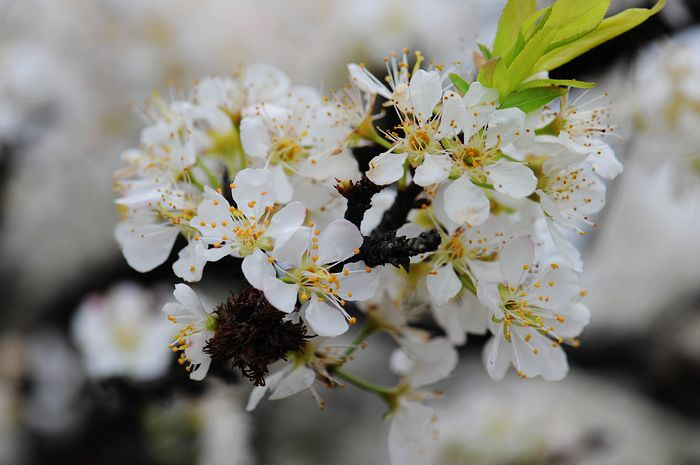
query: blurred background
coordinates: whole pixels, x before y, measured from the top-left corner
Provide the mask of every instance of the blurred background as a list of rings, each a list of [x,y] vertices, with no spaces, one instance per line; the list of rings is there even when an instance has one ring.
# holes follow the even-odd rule
[[[155,90],[182,92],[198,77],[235,72],[239,64],[263,62],[280,67],[295,81],[331,91],[344,83],[346,62],[357,61],[380,70],[387,52],[409,46],[442,63],[458,59],[469,62],[477,41],[490,43],[504,1],[496,0],[67,0],[0,0],[0,381],[0,464],[147,465],[387,464],[384,405],[355,389],[324,393],[328,408],[321,412],[308,392],[282,401],[263,403],[252,415],[243,411],[250,386],[223,370],[203,383],[190,382],[167,348],[170,333],[159,311],[176,281],[168,263],[144,276],[128,268],[111,233],[118,219],[113,203],[111,172],[119,166],[119,153],[137,144],[141,122],[133,109]],[[496,384],[489,379],[479,360],[483,339],[471,336],[455,376],[443,385],[447,396],[435,403],[442,425],[437,445],[444,465],[700,464],[700,1],[670,0],[664,11],[639,27],[556,71],[556,76],[598,81],[587,100],[608,91],[620,139],[615,145],[626,172],[609,186],[608,206],[597,220],[598,229],[584,238],[585,284],[593,317],[578,349],[570,350],[571,375],[559,384],[511,378]],[[230,261],[210,265],[203,289],[213,305],[238,286],[240,279]],[[384,377],[391,342],[377,338],[355,361],[360,370]],[[611,11],[654,3],[640,0],[613,0]]]

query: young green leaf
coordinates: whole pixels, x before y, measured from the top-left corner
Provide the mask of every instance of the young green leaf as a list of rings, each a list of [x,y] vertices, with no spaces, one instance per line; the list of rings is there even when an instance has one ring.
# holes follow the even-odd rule
[[[501,97],[507,95],[510,89],[510,85],[505,64],[501,57],[495,57],[485,63],[482,67],[478,76],[478,79],[484,86],[496,89]]]
[[[487,60],[492,58],[492,54],[491,52],[486,45],[479,43],[478,42],[478,47],[485,59]]]
[[[545,23],[525,45],[521,51],[507,68],[507,75],[510,87],[508,87],[505,93],[501,92],[501,98],[503,98],[524,80],[533,74],[532,68],[543,55],[556,32],[556,29],[549,27]],[[542,21],[546,21],[545,17]]]
[[[527,81],[521,84],[518,88],[518,90],[522,90],[531,88],[551,86],[556,86],[587,89],[590,88],[595,87],[596,84],[592,82],[579,81],[574,79],[536,79],[538,80]]]
[[[561,27],[559,27],[555,36],[547,51],[553,50],[572,42],[594,30],[603,20],[610,4],[610,0],[592,0],[584,1],[576,0],[574,5],[562,4],[566,8],[567,14],[567,18]],[[557,19],[555,15],[559,11],[555,11],[552,16],[555,21]]]
[[[468,90],[471,85],[466,81],[459,75],[455,73],[449,73],[449,77],[451,81],[457,90],[462,97]]]
[[[498,25],[496,36],[491,51],[493,56],[502,56],[516,38],[522,23],[536,11],[536,0],[508,0],[502,12]]]
[[[637,26],[659,11],[664,7],[666,0],[659,0],[651,9],[637,8],[629,9],[609,18],[603,20],[598,27],[591,32],[566,45],[550,51],[540,58],[534,67],[533,72],[552,70],[570,61],[597,46],[612,39]]]
[[[526,89],[512,93],[503,102],[500,107],[501,109],[508,108],[518,108],[527,113],[534,111],[549,103],[555,99],[561,97],[566,94],[568,90],[566,88],[554,86],[540,87]]]

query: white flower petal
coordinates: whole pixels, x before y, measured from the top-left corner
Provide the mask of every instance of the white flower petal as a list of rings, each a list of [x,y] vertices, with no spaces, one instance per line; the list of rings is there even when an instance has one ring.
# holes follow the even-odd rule
[[[508,343],[500,332],[501,325],[499,327],[499,333],[494,335],[486,344],[484,347],[483,352],[484,363],[488,373],[492,379],[497,380],[503,379],[510,365],[510,357]]]
[[[623,170],[623,164],[617,159],[613,150],[608,144],[601,140],[597,139],[586,139],[592,152],[587,159],[597,174],[606,179],[611,180],[618,176]]]
[[[518,137],[524,134],[525,124],[525,114],[522,110],[515,108],[507,108],[509,109],[497,110],[489,117],[488,128],[486,132],[487,140],[488,147],[503,147],[514,141]]]
[[[452,91],[447,91],[443,97],[442,102],[442,106],[440,124],[437,134],[441,138],[446,137],[450,137],[457,134],[461,131],[463,123],[466,117],[466,109],[460,96],[456,93]]]
[[[276,278],[276,273],[274,267],[269,261],[267,255],[259,249],[255,249],[252,253],[243,259],[241,266],[242,271],[247,281],[255,288],[261,290],[263,289],[263,282],[266,277]]]
[[[126,220],[118,224],[115,230],[115,238],[120,245],[124,256],[128,264],[137,271],[144,273],[152,270],[166,261],[172,249],[174,243],[179,233],[178,229],[168,224],[152,224],[140,225],[130,220]]]
[[[190,241],[178,254],[178,259],[172,266],[174,273],[179,277],[189,282],[195,282],[201,280],[204,267],[207,261],[207,252],[201,241]]]
[[[435,107],[440,102],[442,95],[442,78],[438,70],[428,71],[419,68],[413,75],[410,81],[408,90],[409,94],[410,108],[411,113],[420,121],[424,122],[431,118]]]
[[[262,118],[255,116],[250,116],[242,119],[240,126],[241,141],[243,148],[248,155],[255,158],[266,158],[272,145],[271,138],[267,126]]]
[[[232,195],[233,199],[236,203],[238,209],[244,213],[248,219],[260,220],[266,209],[275,203],[276,198],[271,172],[266,169],[262,169],[246,168],[237,173],[232,190]]]
[[[247,99],[249,104],[274,100],[285,96],[289,90],[291,83],[289,78],[279,69],[269,65],[263,64],[257,64],[248,67],[245,69],[242,80],[243,88],[247,95]]]
[[[262,286],[265,297],[274,307],[283,312],[288,313],[293,311],[297,302],[298,286],[297,284],[285,283],[275,277],[269,276],[264,277]]]
[[[429,292],[433,302],[438,306],[446,304],[452,298],[461,290],[462,284],[451,263],[440,267],[427,275],[426,281]]]
[[[481,188],[473,184],[467,173],[458,179],[452,182],[445,190],[444,196],[445,210],[449,218],[456,223],[474,226],[481,224],[488,218],[490,210],[490,202]]]
[[[301,202],[291,202],[278,211],[271,219],[265,234],[273,239],[275,247],[280,247],[297,231],[304,221],[306,214],[306,209]]]
[[[347,67],[349,73],[349,77],[353,85],[365,92],[372,94],[378,94],[387,99],[391,98],[391,93],[388,88],[384,85],[366,69],[362,66],[351,62]]]
[[[292,369],[292,365],[289,364],[280,370],[266,377],[264,386],[256,386],[251,392],[245,410],[249,412],[255,409],[264,396],[267,391],[276,388],[282,380]]]
[[[429,463],[427,457],[432,448],[430,443],[434,441],[434,430],[433,425],[434,413],[433,409],[414,401],[404,400],[396,413],[392,417],[389,429],[388,442],[390,461],[392,465],[416,465]]]
[[[527,165],[520,163],[508,161],[501,158],[496,163],[485,168],[488,180],[493,185],[495,190],[515,198],[523,198],[528,196],[533,193],[537,185],[537,179],[533,172]]]
[[[419,185],[424,187],[441,182],[447,178],[452,167],[452,159],[447,154],[426,154],[422,164],[416,169],[414,177],[414,182]]]
[[[421,336],[409,335],[397,339],[411,363],[409,364],[404,363],[402,368],[408,368],[404,374],[413,388],[417,388],[434,383],[449,376],[454,370],[458,361],[458,354],[450,341],[442,336],[426,340]]]
[[[285,267],[292,266],[299,266],[304,254],[310,246],[312,233],[311,228],[305,226],[301,226],[293,233],[291,237],[280,246],[275,248],[272,252],[272,254],[276,261]]]
[[[336,337],[346,332],[349,327],[344,315],[337,309],[330,306],[324,302],[320,301],[313,296],[307,306],[304,314],[307,322],[311,328],[315,332],[320,336],[331,337]]]
[[[205,315],[208,313],[203,306],[199,298],[191,287],[185,284],[179,283],[175,285],[175,289],[173,294],[177,301],[186,309],[190,310],[191,313],[199,315]]]
[[[376,184],[381,185],[386,185],[391,184],[399,180],[404,174],[404,166],[407,157],[407,153],[400,153],[386,152],[373,158],[369,164],[369,169],[366,174],[369,179]]]
[[[583,272],[583,263],[580,252],[578,250],[571,242],[568,238],[566,232],[561,229],[563,228],[549,218],[546,219],[547,228],[554,243],[562,257],[565,265],[578,272]]]
[[[507,283],[510,287],[517,288],[524,280],[527,276],[534,259],[534,243],[528,238],[517,238],[508,242],[501,252],[501,268]]]
[[[324,264],[339,262],[351,257],[355,255],[355,251],[361,247],[363,240],[362,235],[355,225],[344,219],[339,219],[330,223],[318,236],[318,247],[317,254],[319,263]]]
[[[349,301],[363,301],[373,297],[380,283],[378,272],[374,269],[370,269],[369,273],[366,271],[364,262],[359,262],[348,264],[344,266],[344,270],[350,271],[346,277],[343,273],[336,273],[339,282],[338,296],[343,299]]]
[[[291,370],[291,371],[287,376],[283,377],[279,384],[273,390],[269,398],[271,400],[275,400],[285,398],[300,392],[310,387],[313,383],[315,379],[315,372],[311,369],[303,365]]]

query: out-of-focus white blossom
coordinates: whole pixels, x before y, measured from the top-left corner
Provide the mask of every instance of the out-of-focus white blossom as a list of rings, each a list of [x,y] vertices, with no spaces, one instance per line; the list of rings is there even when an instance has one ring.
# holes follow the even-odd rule
[[[170,360],[170,351],[166,348],[170,337],[169,325],[158,311],[161,297],[155,292],[130,283],[122,283],[112,288],[104,295],[93,294],[85,298],[77,311],[72,323],[72,335],[81,353],[87,373],[94,378],[105,378],[119,376],[130,378],[137,381],[154,379],[162,375],[166,370]]]

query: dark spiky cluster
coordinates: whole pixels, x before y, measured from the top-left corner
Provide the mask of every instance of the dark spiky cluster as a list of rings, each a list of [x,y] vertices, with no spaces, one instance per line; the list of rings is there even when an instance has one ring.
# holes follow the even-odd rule
[[[236,294],[233,294],[215,310],[218,324],[214,337],[208,341],[204,351],[211,355],[213,359],[230,360],[233,366],[256,385],[261,386],[265,384],[265,378],[269,373],[269,365],[280,359],[286,359],[286,353],[300,351],[304,346],[308,337],[304,325],[284,320],[284,314],[272,306],[265,298],[262,292],[253,288],[247,288]]]
[[[409,238],[402,236],[397,237],[394,231],[386,232],[376,236],[365,237],[360,253],[353,257],[350,261],[357,261],[362,260],[367,266],[374,267],[381,265],[388,264],[408,270],[410,261],[410,257],[424,253],[434,251],[438,248],[441,239],[439,234],[435,229],[425,231],[415,238]]]
[[[381,191],[383,187],[377,185],[371,181],[364,174],[361,179],[356,183],[351,180],[345,181],[338,181],[336,188],[339,193],[347,199],[347,208],[344,216],[346,220],[351,222],[360,228],[365,212],[371,208],[373,195]]]

